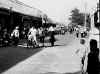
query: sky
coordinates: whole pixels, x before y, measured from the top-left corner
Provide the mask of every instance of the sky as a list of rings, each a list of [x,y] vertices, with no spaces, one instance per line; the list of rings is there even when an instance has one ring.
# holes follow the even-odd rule
[[[34,7],[41,10],[42,12],[47,14],[48,16],[48,17],[57,22],[66,23],[67,25],[70,21],[67,19],[70,17],[71,13],[70,13],[72,9],[77,8],[82,12],[86,12],[89,13],[90,11],[90,13],[94,10],[96,9],[96,5],[98,1],[99,0],[18,0],[26,4]]]

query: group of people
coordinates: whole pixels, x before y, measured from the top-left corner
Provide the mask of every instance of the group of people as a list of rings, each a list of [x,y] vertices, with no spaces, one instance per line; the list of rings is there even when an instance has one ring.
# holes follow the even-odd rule
[[[13,45],[17,45],[18,44],[19,36],[19,32],[18,28],[20,27],[15,27],[15,28],[12,32],[11,34],[10,30],[9,32],[7,28],[1,29],[0,32],[0,47],[4,47],[9,46],[13,44]]]
[[[68,29],[69,33],[71,34],[75,33],[75,36],[78,38],[79,37],[83,38],[88,37],[89,28],[80,27],[76,26],[70,26]]]
[[[1,38],[0,37],[1,42],[0,45],[6,44],[3,46],[6,46],[10,43],[16,46],[18,45],[20,39],[26,39],[27,41],[27,45],[31,45],[35,46],[33,45],[39,46],[39,43],[42,43],[44,47],[44,40],[48,33],[46,35],[46,32],[49,32],[50,33],[49,37],[50,35],[50,39],[49,40],[51,44],[51,46],[54,46],[54,41],[55,39],[54,34],[54,30],[53,26],[49,27],[51,28],[45,29],[42,27],[36,28],[33,26],[31,26],[28,30],[25,28],[23,28],[23,30],[18,29],[21,27],[17,26],[11,31],[13,32],[9,33],[6,32],[8,32],[7,29],[5,30],[3,35],[5,36]],[[13,42],[8,42],[11,41]]]
[[[29,42],[35,43],[35,45],[39,46],[40,41],[43,45],[41,46],[44,46],[45,38],[46,37],[48,36],[46,35],[50,36],[49,42],[50,42],[52,47],[53,46],[54,46],[55,38],[54,34],[55,36],[54,32],[54,28],[52,26],[48,28],[50,29],[45,29],[41,27],[37,29],[36,28],[32,26],[29,30],[28,34],[28,38]],[[50,33],[50,35],[46,34],[49,33]]]
[[[76,34],[77,39],[79,37],[83,38],[88,37],[88,32],[89,32],[86,28],[86,30],[82,28],[83,29],[76,28],[75,26],[74,30]]]

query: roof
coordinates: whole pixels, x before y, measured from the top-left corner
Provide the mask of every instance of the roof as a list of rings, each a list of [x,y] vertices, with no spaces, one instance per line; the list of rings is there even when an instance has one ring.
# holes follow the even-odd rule
[[[17,12],[28,15],[39,17],[43,16],[45,14],[43,12],[33,7],[31,7],[17,0],[0,0],[0,8],[5,8],[10,10],[13,11]]]

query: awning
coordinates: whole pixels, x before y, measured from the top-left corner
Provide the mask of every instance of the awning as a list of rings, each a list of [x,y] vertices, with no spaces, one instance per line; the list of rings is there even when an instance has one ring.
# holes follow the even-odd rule
[[[17,0],[0,0],[0,8],[4,8],[8,9],[12,11],[18,12],[23,14],[37,17],[41,17],[45,14],[43,12],[33,7],[31,7]]]

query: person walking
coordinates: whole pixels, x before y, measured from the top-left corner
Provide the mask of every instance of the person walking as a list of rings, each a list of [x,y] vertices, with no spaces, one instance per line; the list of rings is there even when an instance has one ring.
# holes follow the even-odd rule
[[[37,38],[36,39],[37,30],[33,27],[32,26],[29,30],[28,35],[28,39],[33,42],[35,41],[36,45],[38,45]]]
[[[80,42],[81,46],[79,46],[80,48],[76,50],[76,54],[80,57],[81,63],[81,69],[83,74],[86,73],[87,67],[87,61],[88,61],[87,57],[89,52],[90,52],[89,48],[89,44],[86,44],[89,42],[87,42],[83,39],[81,39]]]

